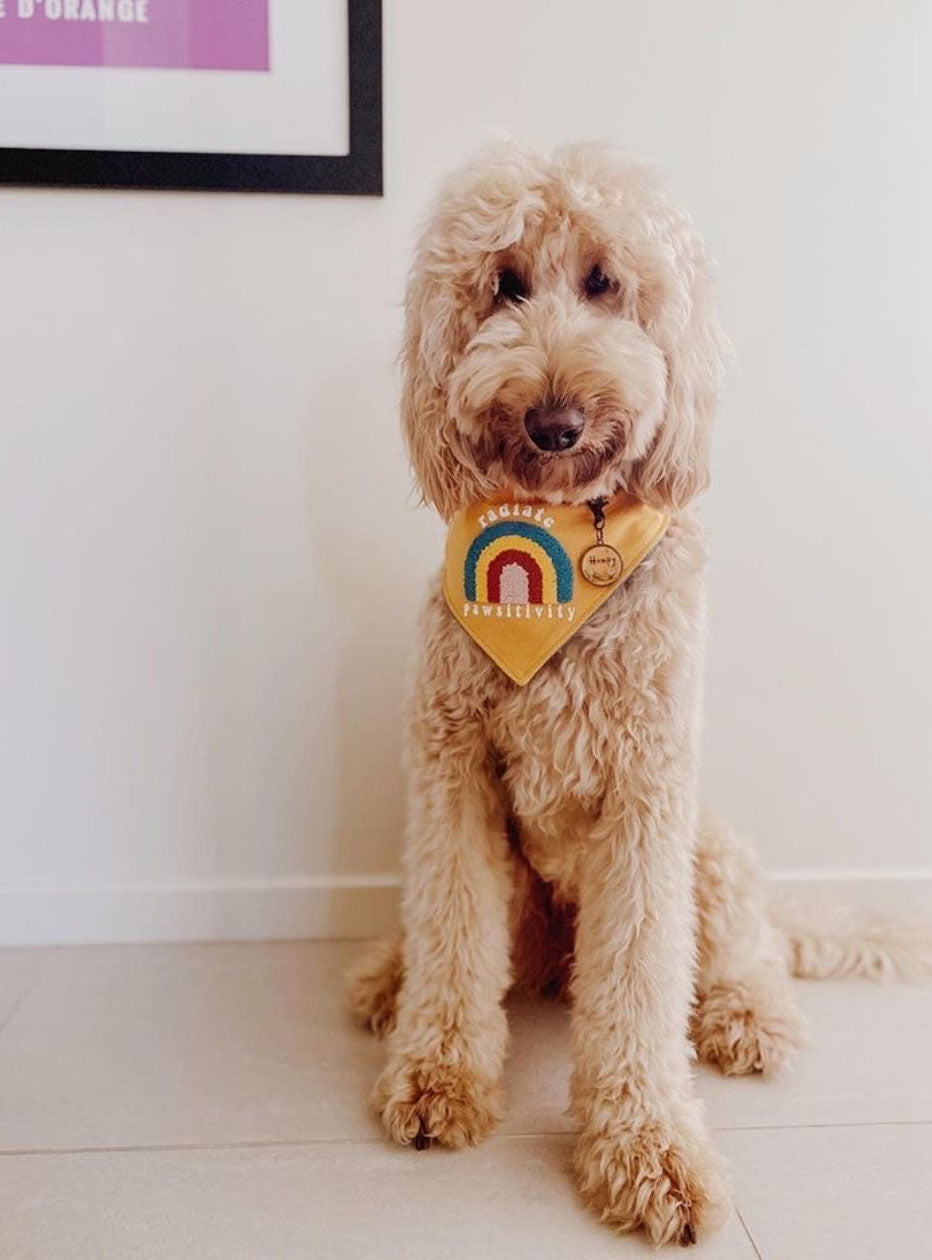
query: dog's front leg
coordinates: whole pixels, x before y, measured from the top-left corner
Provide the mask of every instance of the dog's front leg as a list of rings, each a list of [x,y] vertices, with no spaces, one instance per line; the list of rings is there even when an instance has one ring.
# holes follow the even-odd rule
[[[654,1242],[692,1243],[703,1229],[717,1225],[724,1214],[726,1195],[720,1163],[710,1146],[692,1083],[687,1033],[694,974],[692,852],[695,817],[689,755],[669,730],[652,732],[648,727],[624,736],[620,767],[609,786],[602,816],[588,840],[580,872],[573,1026],[574,1051],[573,1108],[582,1129],[574,1157],[582,1195],[606,1221],[623,1231],[643,1227]]]
[[[504,813],[490,767],[489,749],[479,716],[465,711],[461,702],[440,701],[435,695],[426,700],[414,721],[409,773],[409,815],[405,859],[403,978],[398,998],[396,1024],[389,1041],[389,1061],[376,1086],[373,1099],[389,1135],[398,1142],[425,1146],[431,1139],[453,1148],[482,1139],[498,1118],[500,1082],[508,1033],[502,1000],[509,983],[509,938],[510,862]]]

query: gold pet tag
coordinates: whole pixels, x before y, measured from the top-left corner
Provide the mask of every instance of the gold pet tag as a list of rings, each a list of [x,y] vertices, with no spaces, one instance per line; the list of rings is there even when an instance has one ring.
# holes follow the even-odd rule
[[[623,558],[615,548],[605,543],[597,543],[584,552],[580,559],[580,569],[585,579],[591,584],[597,586],[610,586],[621,576],[624,566]]]

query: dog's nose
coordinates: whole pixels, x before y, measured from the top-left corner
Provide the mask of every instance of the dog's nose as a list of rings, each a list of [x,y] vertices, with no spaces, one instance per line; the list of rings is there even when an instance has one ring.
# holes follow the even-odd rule
[[[533,408],[527,411],[525,418],[525,428],[533,443],[542,451],[559,451],[566,450],[574,446],[583,430],[585,422],[583,414],[574,408]]]

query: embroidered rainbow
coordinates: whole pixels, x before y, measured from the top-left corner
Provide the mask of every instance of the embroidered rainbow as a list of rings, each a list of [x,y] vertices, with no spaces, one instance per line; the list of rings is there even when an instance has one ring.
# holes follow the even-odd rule
[[[464,590],[467,601],[490,603],[565,603],[573,598],[573,566],[565,549],[556,538],[538,525],[522,521],[503,521],[487,527],[470,545],[464,562]]]

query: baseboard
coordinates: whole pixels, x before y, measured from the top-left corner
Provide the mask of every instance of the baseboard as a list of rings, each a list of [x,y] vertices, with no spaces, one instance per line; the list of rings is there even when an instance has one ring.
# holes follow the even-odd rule
[[[810,903],[826,903],[848,905],[882,913],[903,913],[919,915],[932,921],[932,866],[916,866],[900,867],[773,869],[768,874],[774,897],[798,899]]]
[[[386,932],[397,920],[399,877],[392,874],[252,880],[226,880],[88,887],[0,886],[0,945],[34,945],[288,939],[364,938]]]
[[[394,873],[253,880],[232,880],[81,887],[36,885],[0,888],[0,946],[240,940],[362,938],[381,934],[397,922],[399,879]],[[932,867],[776,870],[769,873],[776,895],[870,906],[882,911],[911,911],[932,919]]]

